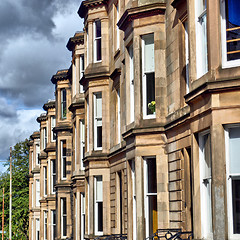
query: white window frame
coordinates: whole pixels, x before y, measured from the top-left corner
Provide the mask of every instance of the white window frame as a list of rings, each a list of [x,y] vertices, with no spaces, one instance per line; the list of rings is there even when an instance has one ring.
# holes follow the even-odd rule
[[[31,222],[31,234],[32,240],[34,240],[34,219],[32,219]]]
[[[33,151],[31,151],[31,165],[32,163],[31,170],[35,169],[34,168],[34,161],[33,157],[34,157]]]
[[[103,235],[103,231],[98,231],[98,207],[99,207],[98,203],[102,203],[103,205],[103,199],[97,199],[97,191],[102,191],[101,194],[103,198],[103,182],[102,175],[98,175],[100,176],[94,176],[94,219],[95,219],[94,223],[95,235],[100,236],[98,235]],[[102,189],[97,189],[97,181],[101,181],[102,185]],[[99,178],[100,180],[97,179]]]
[[[188,21],[186,20],[187,21],[183,22],[184,27],[185,39],[185,56],[186,72],[186,94],[189,93],[189,36],[188,29],[189,29],[188,25]]]
[[[75,219],[75,239],[78,239],[79,233],[79,228],[78,224],[79,226],[78,215],[79,210],[78,207],[78,197],[76,192],[75,195],[75,217],[74,215]]]
[[[132,216],[133,222],[133,240],[137,240],[137,219],[136,212],[137,214],[136,207],[136,188],[135,171],[135,162],[133,159],[131,162],[131,169],[132,185],[132,191],[133,207],[132,205],[133,209],[133,218]]]
[[[94,21],[94,26],[93,24],[94,28],[94,61],[95,63],[103,61],[102,60],[102,23],[100,19],[98,19]],[[99,60],[97,60],[97,40],[99,40],[100,38],[101,44],[101,59]],[[96,24],[99,20],[100,21],[101,27],[101,35],[100,37],[96,37]]]
[[[44,237],[43,235],[44,239],[45,240],[47,240],[47,227],[48,229],[47,222],[47,211],[43,211],[44,219],[44,224],[43,222],[44,228],[44,230],[43,228],[44,232]]]
[[[55,178],[55,182],[56,180],[56,161],[57,160],[53,159],[51,161],[51,193],[54,194],[56,193],[54,186],[54,176]],[[54,167],[55,164],[55,172],[53,171]]]
[[[54,132],[53,131],[54,127],[55,129],[56,123],[56,117],[55,116],[51,116],[51,142],[55,142],[56,140],[56,136]]]
[[[117,91],[117,114],[118,122],[117,127],[118,127],[117,132],[118,136],[117,134],[117,139],[118,139],[117,143],[120,143],[121,141],[121,102],[120,91],[120,87]]]
[[[154,64],[152,71],[147,72],[146,70],[146,73],[144,69],[145,67],[145,40],[143,40],[151,35],[153,36],[153,46],[154,44],[154,33],[149,33],[151,34],[143,35],[142,38],[142,94],[143,104],[142,102],[143,119],[149,119],[156,118],[156,113],[148,114],[147,113],[147,92],[146,94],[147,88],[147,79],[146,74],[153,73],[154,73],[155,76],[155,51],[154,54],[154,61],[153,66]],[[155,102],[156,100],[156,81],[154,81],[155,83]],[[155,48],[155,46],[154,45],[154,50]]]
[[[84,54],[80,55],[80,64],[79,62],[80,66],[80,81],[84,75],[84,55],[82,55]],[[80,93],[83,93],[84,92],[83,87],[84,86],[80,84]]]
[[[67,199],[65,198],[61,198],[61,236],[62,238],[66,238],[67,236]],[[64,199],[65,201],[65,205],[66,203],[65,210],[66,208],[66,213],[63,213],[63,209]],[[65,227],[63,223],[63,219],[66,218],[66,225]],[[64,227],[66,228],[66,235],[64,235]]]
[[[60,92],[61,94],[61,119],[66,119],[67,117],[67,91],[64,87],[63,90],[62,88]],[[66,110],[66,114],[64,117],[64,108]],[[64,99],[64,95],[63,93],[65,92],[66,99]],[[65,108],[64,106],[65,104]]]
[[[100,98],[101,100],[101,109],[103,105],[102,102],[102,92],[97,92],[93,94],[94,98],[94,150],[102,150],[102,146],[100,147],[97,146],[98,137],[99,137],[97,133],[97,127],[102,127],[103,127],[102,124],[102,113],[101,111],[101,116],[97,116],[97,95],[101,94]],[[103,132],[103,128],[102,128],[102,132]]]
[[[205,175],[206,163],[204,155],[205,154],[204,141],[204,136],[209,135],[210,139],[210,143],[211,141],[211,137],[210,130],[207,130],[200,133],[199,134],[199,164],[200,184],[200,196],[201,216],[201,234],[202,238],[207,239],[213,239],[212,218],[212,193],[210,193],[210,200],[208,197],[208,189],[205,187],[203,185],[205,181],[208,181],[209,186],[211,187],[210,191],[212,192],[212,176],[210,176],[206,178]],[[207,209],[206,202],[210,204],[209,209]]]
[[[84,120],[80,120],[80,152],[81,150],[80,157],[81,155],[80,164],[80,169],[83,170],[85,169],[83,161],[83,159],[85,155],[85,125]]]
[[[35,145],[35,152],[36,150],[35,154],[36,160],[36,165],[38,165],[39,167],[40,162],[39,161],[40,147],[38,143],[36,144]]]
[[[90,134],[89,133],[89,98],[88,96],[86,100],[87,106],[87,124],[86,129],[87,127],[86,131],[87,129],[87,152],[89,152],[89,146],[90,142],[89,138]]]
[[[86,55],[87,60],[87,64],[86,64],[88,67],[89,63],[89,37],[88,28],[86,28],[86,46],[87,50],[86,48],[87,53],[87,57]]]
[[[225,0],[221,0],[221,34],[222,52],[222,68],[227,68],[236,67],[240,66],[240,59],[227,61],[227,46],[226,25],[226,2]]]
[[[36,207],[34,205],[34,199],[36,195],[35,193],[34,195],[34,186],[32,182],[31,184],[31,189],[32,193],[31,191],[32,198],[32,202],[31,200],[32,204],[32,208]]]
[[[44,178],[43,181],[44,179],[43,184],[43,191],[44,189],[43,194],[45,198],[47,195],[47,168],[45,165],[43,168],[43,174]]]
[[[207,6],[206,9],[202,11],[204,12],[200,12],[200,7],[199,5],[202,0],[195,0],[195,11],[196,21],[195,19],[196,27],[196,54],[197,78],[199,78],[208,72],[208,59],[207,40]],[[206,19],[206,27],[205,29],[201,22],[205,17]],[[206,31],[205,36],[203,33],[204,29]],[[208,0],[206,0],[207,3]],[[198,43],[200,42],[201,44]]]
[[[87,190],[88,198],[87,199],[88,213],[87,218],[88,216],[88,236],[90,233],[90,223],[91,225],[90,220],[90,190],[89,177],[86,178],[87,184]]]
[[[77,134],[77,130],[76,125],[77,125],[75,121],[74,126],[74,162],[75,162],[74,166],[74,170],[77,171],[77,138],[78,138]]]
[[[40,207],[40,180],[38,179],[37,178],[35,183],[36,189],[36,207]]]
[[[67,178],[67,153],[65,157],[63,154],[63,143],[65,142],[67,144],[66,140],[62,140],[60,141],[61,153],[61,178],[62,180],[66,180]],[[65,168],[66,176],[64,176],[64,160],[65,162]],[[67,151],[67,146],[66,148],[66,153]]]
[[[40,219],[38,218],[36,218],[36,240],[40,240]]]
[[[145,221],[146,227],[145,225],[146,233],[146,238],[149,237],[149,197],[154,196],[157,198],[157,190],[156,193],[148,193],[147,189],[148,187],[148,178],[147,165],[147,161],[150,159],[156,159],[156,156],[151,156],[153,157],[148,156],[150,157],[144,157],[144,190],[144,196],[145,202],[144,206],[145,214]],[[157,160],[156,162],[156,179],[157,177]],[[157,183],[157,178],[156,181]]]
[[[56,236],[56,210],[51,210],[51,240],[55,240],[54,231]]]
[[[235,128],[240,128],[240,125],[238,124],[231,124],[226,126],[225,127],[225,140],[226,160],[226,176],[227,196],[227,201],[228,221],[228,238],[231,240],[236,240],[240,239],[240,234],[234,234],[233,231],[233,209],[232,205],[233,201],[232,194],[232,180],[233,178],[238,179],[240,179],[240,173],[238,174],[231,174],[230,176],[230,146],[229,142],[230,138],[229,137],[229,133],[230,129]]]
[[[129,82],[130,100],[130,123],[134,122],[135,114],[134,96],[134,59],[133,48],[133,44],[128,47],[129,61]]]
[[[80,194],[81,198],[80,201],[81,199],[81,233],[80,237],[81,235],[81,240],[82,240],[86,239],[84,238],[85,232],[85,193],[81,192]]]

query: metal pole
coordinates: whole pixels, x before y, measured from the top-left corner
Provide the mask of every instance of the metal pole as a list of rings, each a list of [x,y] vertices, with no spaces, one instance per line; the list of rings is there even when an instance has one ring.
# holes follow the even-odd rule
[[[10,147],[10,196],[9,211],[9,240],[13,239],[12,238],[12,147]]]
[[[4,240],[4,187],[3,189],[3,199],[2,212],[2,240]]]

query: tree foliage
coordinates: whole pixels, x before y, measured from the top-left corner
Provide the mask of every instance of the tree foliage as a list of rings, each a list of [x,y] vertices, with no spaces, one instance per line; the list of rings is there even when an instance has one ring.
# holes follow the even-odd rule
[[[29,196],[29,184],[28,180],[29,170],[29,158],[28,140],[20,142],[15,145],[12,151],[12,240],[24,240],[28,239],[28,228]],[[4,204],[5,208],[4,213],[5,217],[4,224],[4,229],[5,235],[4,239],[8,239],[9,233],[9,207],[10,185],[10,165],[9,161],[4,165],[8,167],[6,171],[0,175],[0,187],[1,185],[0,194],[0,213],[2,217],[2,191],[4,187],[5,195],[5,202]],[[2,218],[0,220],[0,227],[1,229],[2,223]]]

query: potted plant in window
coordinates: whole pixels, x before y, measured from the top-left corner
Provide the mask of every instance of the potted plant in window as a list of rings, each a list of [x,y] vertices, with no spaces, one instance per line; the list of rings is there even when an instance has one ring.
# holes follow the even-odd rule
[[[152,102],[148,103],[148,107],[152,113],[153,114],[155,114],[155,106],[156,102],[154,101],[150,101]]]

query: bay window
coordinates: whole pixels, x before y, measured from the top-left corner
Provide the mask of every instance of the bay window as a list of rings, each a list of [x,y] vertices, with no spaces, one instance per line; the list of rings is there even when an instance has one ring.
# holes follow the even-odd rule
[[[101,41],[101,22],[100,20],[96,20],[94,23],[94,62],[98,62],[102,60]]]
[[[64,179],[66,179],[66,140],[62,140],[61,143],[61,177],[62,181]]]
[[[102,235],[103,233],[103,189],[102,180],[102,176],[95,176],[94,179],[94,207],[95,229],[95,235]]]
[[[212,202],[211,198],[212,194],[212,177],[211,150],[211,140],[210,133],[208,132],[204,132],[200,134],[199,135],[199,151],[200,155],[199,156],[200,178],[200,192],[201,220],[201,234],[204,239],[212,239]]]
[[[145,220],[146,226],[146,237],[153,235],[156,231],[158,227],[157,226],[157,183],[156,162],[156,158],[145,158],[144,161],[144,183],[145,203],[145,216],[146,222]]]
[[[61,119],[66,119],[67,112],[66,101],[66,89],[62,89],[61,92]]]
[[[67,207],[66,198],[61,198],[61,237],[63,238],[67,236]]]
[[[197,78],[199,78],[205,74],[208,70],[208,61],[207,40],[207,0],[195,0],[196,12],[196,50],[197,60],[196,58],[197,64]]]
[[[94,150],[101,150],[102,148],[102,93],[100,92],[94,94]]]
[[[240,152],[240,125],[234,126],[234,125],[227,128],[226,131],[226,168],[227,194],[228,217],[229,239],[240,239],[240,211],[239,207],[240,203],[240,164],[239,160]]]
[[[142,36],[142,85],[143,113],[143,118],[151,118],[155,117],[155,110],[149,106],[154,104],[154,109],[155,109],[155,70],[154,49],[154,34],[149,34],[147,35]]]
[[[223,63],[223,67],[230,67],[239,66],[240,64],[240,18],[239,14],[240,2],[237,0],[222,0],[222,51]]]

